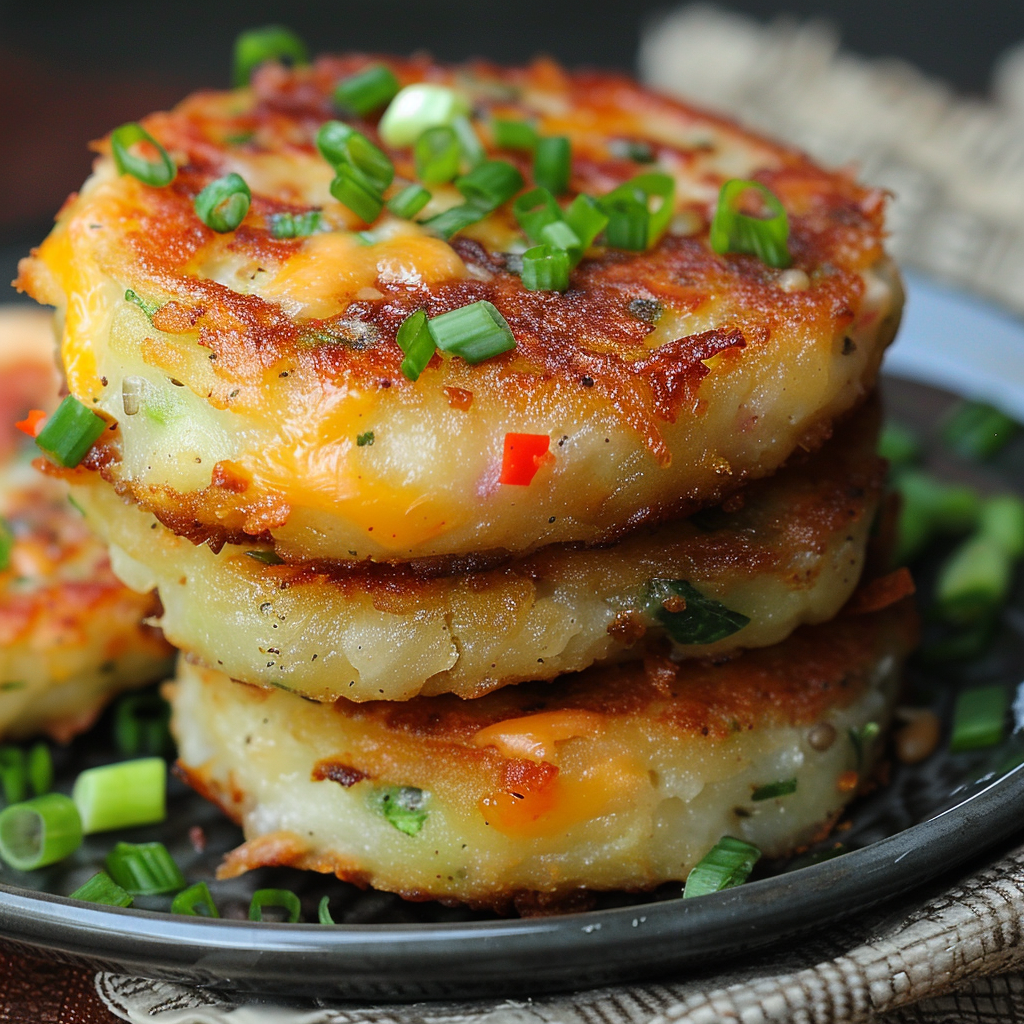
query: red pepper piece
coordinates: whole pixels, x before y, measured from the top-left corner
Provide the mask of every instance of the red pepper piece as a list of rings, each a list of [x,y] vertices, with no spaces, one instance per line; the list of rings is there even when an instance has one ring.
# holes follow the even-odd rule
[[[15,427],[33,439],[37,437],[44,427],[48,414],[41,410],[35,409],[30,411],[24,420],[15,423]]]
[[[505,434],[502,468],[499,483],[525,486],[530,484],[542,463],[547,460],[551,437],[547,435],[516,433]]]

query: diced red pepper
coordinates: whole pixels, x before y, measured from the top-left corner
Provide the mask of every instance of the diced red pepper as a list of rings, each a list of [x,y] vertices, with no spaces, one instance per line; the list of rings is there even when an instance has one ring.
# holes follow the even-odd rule
[[[35,409],[30,411],[24,420],[15,423],[15,427],[30,437],[35,439],[43,429],[48,414],[41,410]]]
[[[547,435],[516,433],[505,434],[502,468],[499,483],[525,486],[530,484],[542,463],[547,460],[551,437]]]

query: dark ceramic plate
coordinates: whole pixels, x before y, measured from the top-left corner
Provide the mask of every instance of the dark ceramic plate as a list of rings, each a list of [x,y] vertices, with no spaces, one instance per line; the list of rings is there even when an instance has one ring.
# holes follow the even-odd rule
[[[140,899],[138,910],[107,909],[63,898],[98,869],[118,834],[90,838],[71,861],[28,876],[0,867],[0,936],[22,945],[117,971],[252,992],[383,1000],[512,995],[606,984],[693,966],[762,946],[904,893],[1006,839],[1024,823],[1024,739],[1011,731],[1001,746],[977,754],[948,754],[948,725],[956,692],[962,687],[998,682],[1014,688],[1024,676],[1024,593],[1019,586],[994,642],[984,655],[960,664],[914,665],[909,672],[907,701],[932,707],[947,725],[940,751],[918,767],[895,766],[890,784],[856,804],[840,837],[848,853],[807,867],[776,862],[745,886],[685,903],[676,884],[644,897],[607,894],[593,911],[540,918],[504,920],[428,903],[410,904],[388,894],[366,893],[321,875],[266,868],[230,882],[215,882],[212,876],[222,854],[242,840],[238,830],[201,799],[173,782],[167,823],[123,836],[135,842],[159,839],[169,846],[191,881],[207,879],[225,919],[217,921],[169,916],[167,898]],[[936,331],[971,327],[975,347],[984,317],[1024,352],[1024,327],[924,282],[913,282],[905,353],[894,360],[896,367],[918,373],[914,360]],[[1024,482],[1024,438],[1019,438],[986,467],[962,463],[933,447],[931,469],[991,492]],[[317,901],[326,894],[338,925],[249,923],[244,919],[252,890],[266,886],[292,888],[303,897],[303,920],[315,922]],[[949,393],[890,377],[885,389],[892,418],[929,435],[952,399]],[[58,776],[65,787],[82,768],[111,759],[108,722],[58,756]],[[1002,372],[991,396],[1024,408],[1024,383],[1013,389]],[[188,835],[200,825],[206,847],[199,853]],[[926,564],[918,574],[926,594],[929,572]]]

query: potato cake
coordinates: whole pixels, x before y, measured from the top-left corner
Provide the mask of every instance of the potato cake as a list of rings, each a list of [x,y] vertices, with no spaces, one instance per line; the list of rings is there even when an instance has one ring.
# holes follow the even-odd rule
[[[180,535],[216,543],[261,540],[291,558],[399,560],[476,552],[525,553],[556,542],[607,543],[642,524],[666,521],[720,501],[746,479],[770,475],[798,448],[814,449],[827,437],[834,419],[863,401],[898,322],[902,299],[898,276],[882,249],[884,193],[813,165],[804,155],[610,74],[565,72],[544,60],[524,69],[349,57],[320,59],[311,67],[264,66],[241,91],[200,93],[142,122],[175,177],[162,188],[117,171],[109,138],[101,142],[93,175],[62,209],[52,234],[22,266],[19,285],[61,313],[63,361],[71,394],[115,423],[88,457],[117,488]],[[384,63],[407,89],[425,83],[449,97],[482,167],[523,185],[484,215],[474,172],[429,187],[430,201],[418,216],[395,214],[397,192],[430,175],[408,139],[382,128],[376,115],[338,123],[331,93],[348,75]],[[788,227],[783,256],[772,267],[755,255],[712,249],[710,227],[721,210],[720,189],[732,180],[754,182],[729,216],[761,217],[741,204],[759,195]],[[537,287],[525,270],[541,214],[564,232],[577,198],[606,232],[588,240],[562,290]],[[443,314],[489,318],[515,346],[505,351],[458,350],[452,322],[415,381],[405,374],[398,330],[422,310],[439,339]],[[372,155],[390,205],[359,215],[332,194],[352,176],[318,135],[325,124]],[[235,228],[212,230],[196,211],[201,191],[239,175],[252,204]],[[501,132],[510,119],[571,156],[561,183]],[[561,194],[536,199],[539,180]]]

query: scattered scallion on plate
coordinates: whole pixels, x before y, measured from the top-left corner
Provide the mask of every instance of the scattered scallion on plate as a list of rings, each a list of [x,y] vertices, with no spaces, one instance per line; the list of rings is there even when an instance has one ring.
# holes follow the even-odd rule
[[[81,887],[70,894],[69,898],[92,903],[124,908],[132,907],[134,900],[133,896],[111,879],[109,875],[104,872],[99,872],[91,878]]]
[[[166,762],[160,757],[149,757],[88,769],[80,774],[74,784],[72,798],[81,816],[83,830],[86,834],[160,822],[166,818]]]
[[[30,800],[8,806],[0,814],[0,859],[19,871],[30,871],[58,862],[72,853],[82,844],[83,828],[79,813],[73,801],[63,794],[49,793]]]
[[[253,921],[264,921],[264,910],[273,908],[283,910],[285,914],[285,920],[290,923],[298,923],[301,913],[301,904],[297,895],[290,890],[278,889],[260,889],[255,892],[251,899],[249,910],[249,919]]]
[[[954,752],[964,752],[996,746],[1003,738],[1009,701],[1008,687],[1001,685],[993,685],[962,691],[958,696],[954,712],[950,749]]]
[[[694,867],[686,878],[683,895],[684,899],[708,894],[739,885],[746,881],[762,853],[756,846],[725,835]]]
[[[220,914],[205,882],[199,882],[178,893],[173,899],[170,910],[172,914],[201,917],[219,918]]]
[[[139,844],[118,842],[106,858],[106,866],[111,878],[127,892],[133,895],[154,895],[180,891],[186,887],[186,879],[165,846],[158,842]]]

